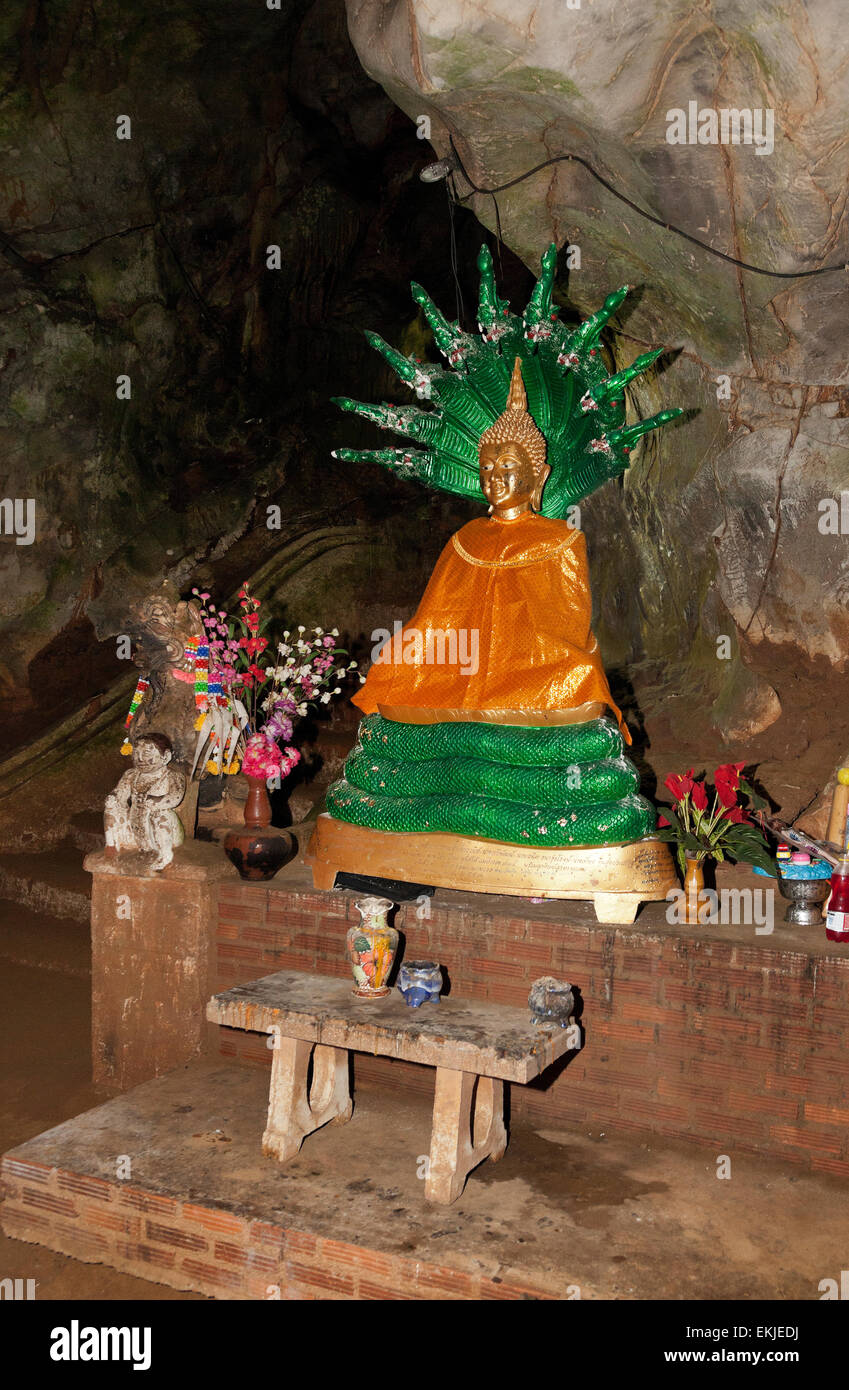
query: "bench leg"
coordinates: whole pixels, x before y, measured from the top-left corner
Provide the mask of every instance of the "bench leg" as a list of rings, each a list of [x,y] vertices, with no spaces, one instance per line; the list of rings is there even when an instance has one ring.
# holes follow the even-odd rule
[[[330,1047],[292,1038],[279,1037],[273,1053],[267,1125],[262,1142],[263,1153],[285,1163],[297,1154],[305,1137],[327,1123],[343,1123],[350,1119],[353,1109],[350,1094],[347,1049]],[[308,1088],[309,1061],[314,1048],[312,1085]]]
[[[507,1137],[503,1116],[503,1082],[492,1078],[437,1067],[430,1156],[425,1191],[426,1200],[449,1205],[461,1195],[468,1173],[487,1157],[497,1162],[506,1151]]]

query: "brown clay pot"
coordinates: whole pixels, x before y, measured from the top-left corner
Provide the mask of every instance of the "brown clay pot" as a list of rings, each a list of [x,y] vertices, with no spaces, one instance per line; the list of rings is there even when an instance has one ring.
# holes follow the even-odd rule
[[[267,880],[272,878],[280,868],[294,857],[297,851],[297,842],[294,836],[286,831],[271,831],[266,833],[247,827],[231,830],[224,839],[224,852],[244,880]]]

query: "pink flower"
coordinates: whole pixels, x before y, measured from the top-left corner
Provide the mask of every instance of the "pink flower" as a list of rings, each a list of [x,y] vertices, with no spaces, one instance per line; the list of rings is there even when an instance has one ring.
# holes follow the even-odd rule
[[[242,769],[246,776],[252,776],[267,779],[280,772],[283,756],[276,744],[261,732],[250,736],[247,741],[242,765]]]

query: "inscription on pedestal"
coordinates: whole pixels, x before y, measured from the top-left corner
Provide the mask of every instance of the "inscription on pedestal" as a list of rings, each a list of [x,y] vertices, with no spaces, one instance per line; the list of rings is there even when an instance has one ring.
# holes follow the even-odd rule
[[[486,893],[581,898],[604,894],[642,895],[647,898],[663,897],[668,889],[677,885],[671,857],[665,844],[655,841],[612,846],[565,848],[524,847],[440,832],[424,835],[383,832],[348,824],[323,814],[319,818],[306,860],[313,864],[318,886],[331,886],[330,880],[322,884],[318,875],[341,871],[430,883],[436,886]]]

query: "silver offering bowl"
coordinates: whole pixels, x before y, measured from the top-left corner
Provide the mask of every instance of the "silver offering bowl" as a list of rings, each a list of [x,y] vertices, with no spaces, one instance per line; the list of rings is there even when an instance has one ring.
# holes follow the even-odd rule
[[[790,901],[784,917],[784,922],[804,926],[812,926],[821,925],[823,921],[822,905],[830,895],[831,883],[829,878],[809,879],[783,877],[779,875],[777,880],[781,895]]]

